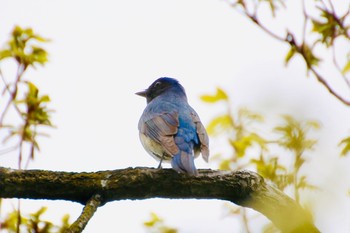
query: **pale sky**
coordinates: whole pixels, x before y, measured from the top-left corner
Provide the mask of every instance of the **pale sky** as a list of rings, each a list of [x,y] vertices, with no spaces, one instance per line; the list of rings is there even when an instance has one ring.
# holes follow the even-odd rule
[[[158,163],[144,151],[138,137],[137,122],[146,104],[145,100],[133,93],[147,88],[157,77],[168,76],[178,79],[185,88],[191,105],[197,111],[205,125],[216,115],[222,112],[223,108],[211,106],[200,101],[199,95],[213,93],[218,85],[229,93],[235,108],[245,106],[254,111],[262,113],[273,122],[281,114],[292,114],[299,119],[315,119],[321,122],[322,128],[317,136],[321,145],[315,152],[315,157],[309,165],[311,178],[327,189],[309,194],[306,198],[313,200],[317,211],[316,224],[322,232],[334,232],[334,226],[338,226],[337,232],[350,232],[350,225],[346,219],[349,213],[350,205],[346,192],[350,187],[350,181],[338,177],[349,176],[347,172],[350,162],[348,158],[340,159],[337,145],[342,138],[350,134],[350,109],[331,96],[313,77],[305,78],[306,71],[297,57],[285,68],[283,60],[288,48],[263,33],[224,1],[212,0],[173,1],[167,0],[102,1],[34,0],[0,0],[0,42],[2,46],[15,25],[32,28],[41,35],[52,40],[45,46],[50,54],[50,62],[43,68],[28,71],[25,78],[34,82],[43,94],[49,94],[52,100],[49,107],[55,110],[52,120],[58,129],[44,130],[52,136],[40,140],[41,151],[29,168],[68,171],[93,171],[142,166],[156,167]],[[226,216],[222,201],[152,199],[143,201],[124,201],[109,203],[99,209],[87,226],[84,232],[145,232],[142,222],[148,220],[150,212],[155,212],[165,219],[168,225],[178,228],[180,233],[242,232],[240,222],[235,218]],[[49,206],[47,218],[56,222],[58,217],[68,212],[75,221],[83,207],[79,204],[61,201],[22,201],[23,210],[34,211],[45,205]],[[17,158],[14,154],[0,155],[0,166],[17,167]],[[334,87],[350,99],[349,94],[341,81],[334,81]],[[286,18],[275,27],[280,27],[283,22],[297,27],[299,22],[296,17]],[[198,168],[217,168],[214,163],[205,164],[200,158],[195,161]],[[10,79],[14,67],[1,65],[6,78]],[[211,151],[220,151],[219,143],[211,139]],[[9,210],[17,201],[9,202],[2,207]],[[260,220],[258,226],[252,226],[252,232],[259,232]]]

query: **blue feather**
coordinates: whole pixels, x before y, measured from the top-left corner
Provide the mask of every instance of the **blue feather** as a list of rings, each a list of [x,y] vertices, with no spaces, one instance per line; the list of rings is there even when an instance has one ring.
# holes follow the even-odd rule
[[[146,97],[147,105],[139,121],[138,127],[140,132],[140,139],[147,152],[151,154],[155,159],[160,160],[159,168],[163,161],[171,162],[173,169],[179,172],[187,173],[193,175],[197,174],[197,170],[194,161],[195,156],[201,152],[204,159],[207,161],[209,154],[209,143],[207,134],[203,125],[200,121],[198,115],[188,103],[185,91],[176,79],[169,78],[160,78],[151,84],[149,88],[136,94]]]

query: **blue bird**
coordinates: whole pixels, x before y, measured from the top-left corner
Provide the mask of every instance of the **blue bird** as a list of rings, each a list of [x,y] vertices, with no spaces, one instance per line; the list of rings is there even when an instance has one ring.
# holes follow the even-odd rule
[[[179,172],[195,175],[198,173],[193,160],[201,153],[204,160],[208,163],[209,153],[209,141],[207,133],[198,115],[192,107],[188,104],[186,94],[182,85],[175,79],[166,77],[162,77],[153,82],[147,89],[136,94],[146,98],[147,105],[139,121],[138,125],[140,140],[146,151],[153,157],[160,162],[158,168],[160,168],[163,161],[171,162],[172,168]]]

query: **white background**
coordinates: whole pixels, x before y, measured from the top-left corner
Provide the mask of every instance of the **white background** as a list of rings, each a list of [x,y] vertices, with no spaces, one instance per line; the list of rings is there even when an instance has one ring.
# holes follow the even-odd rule
[[[313,183],[322,186],[322,190],[309,193],[304,199],[313,205],[316,213],[316,224],[322,232],[350,232],[350,225],[346,216],[350,207],[346,193],[350,186],[348,170],[350,162],[348,158],[339,159],[339,141],[350,133],[350,109],[331,96],[313,77],[307,79],[305,69],[299,58],[295,58],[288,67],[284,67],[283,60],[288,48],[265,34],[236,11],[225,1],[212,0],[172,1],[168,0],[94,1],[0,0],[0,43],[4,43],[14,26],[31,27],[42,36],[52,39],[45,47],[50,54],[49,63],[43,68],[28,71],[24,78],[35,82],[43,94],[49,94],[52,100],[49,106],[56,111],[51,118],[57,129],[43,129],[52,136],[40,139],[41,151],[29,168],[69,171],[93,171],[141,166],[157,167],[157,162],[147,155],[138,139],[137,122],[145,106],[145,100],[133,93],[147,88],[157,77],[166,76],[176,78],[185,86],[190,104],[196,109],[205,125],[224,109],[202,103],[198,96],[215,92],[215,87],[220,86],[230,94],[234,109],[245,106],[254,111],[263,113],[267,119],[277,120],[279,114],[293,114],[298,119],[315,119],[321,121],[322,129],[316,133],[319,143],[305,171]],[[155,212],[165,219],[168,225],[178,228],[181,233],[242,232],[240,222],[235,218],[226,216],[222,201],[152,199],[143,201],[122,201],[109,203],[99,209],[86,228],[85,232],[145,232],[142,222],[149,220],[149,212]],[[45,217],[57,223],[62,215],[69,212],[72,220],[77,218],[82,208],[80,204],[61,201],[22,201],[23,212],[36,210],[45,205],[50,207]],[[285,23],[297,29],[300,24],[300,19],[291,13],[274,25],[281,33]],[[0,166],[17,168],[17,155],[11,153],[0,156]],[[349,99],[349,92],[339,78],[327,75],[332,86]],[[8,80],[15,69],[9,64],[0,66]],[[196,162],[198,168],[217,168],[214,163],[206,164],[199,158]],[[17,201],[6,201],[1,214],[15,207]],[[221,151],[216,145],[221,145],[212,138],[211,151]],[[252,227],[253,232],[260,232],[260,224]],[[300,5],[294,4],[289,9],[300,10]]]

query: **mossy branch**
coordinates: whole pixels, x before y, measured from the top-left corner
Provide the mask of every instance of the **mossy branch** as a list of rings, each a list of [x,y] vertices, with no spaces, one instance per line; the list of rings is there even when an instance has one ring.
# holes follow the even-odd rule
[[[241,206],[252,208],[266,216],[280,229],[284,232],[319,232],[313,223],[308,213],[292,199],[276,188],[267,183],[261,176],[254,172],[248,171],[239,171],[229,172],[210,170],[199,170],[199,176],[192,176],[177,173],[170,169],[136,168],[130,168],[108,171],[74,173],[70,172],[59,172],[40,170],[16,170],[4,168],[0,168],[0,198],[18,198],[64,200],[78,202],[84,205],[97,200],[92,197],[98,196],[98,200],[90,217],[99,206],[111,201],[130,199],[137,200],[159,197],[161,198],[214,199],[229,201]]]

